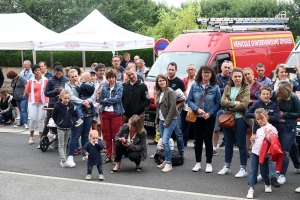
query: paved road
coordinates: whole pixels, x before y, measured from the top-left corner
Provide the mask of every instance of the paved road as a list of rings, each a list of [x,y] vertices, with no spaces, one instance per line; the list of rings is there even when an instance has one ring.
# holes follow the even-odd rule
[[[185,158],[185,162],[183,166],[173,167],[172,171],[168,173],[162,173],[156,166],[153,159],[148,158],[143,164],[143,172],[138,172],[134,171],[135,165],[126,159],[122,160],[121,172],[113,174],[109,173],[113,166],[110,164],[103,164],[104,170],[105,182],[100,182],[97,178],[97,171],[94,167],[93,174],[93,180],[87,182],[84,178],[86,174],[86,162],[82,161],[80,156],[75,156],[76,167],[71,169],[69,168],[62,168],[58,165],[60,161],[57,150],[51,150],[44,153],[37,149],[37,144],[31,145],[27,144],[28,138],[28,134],[20,129],[9,129],[0,128],[0,146],[1,150],[0,157],[0,199],[40,199],[41,197],[45,199],[58,199],[73,198],[75,199],[104,197],[106,199],[164,199],[168,198],[185,199],[206,199],[210,200],[217,199],[238,199],[245,198],[248,188],[247,183],[249,178],[234,178],[234,174],[239,170],[238,151],[235,151],[232,166],[232,174],[221,176],[216,174],[222,167],[224,160],[224,150],[220,149],[217,156],[213,157],[213,165],[214,171],[210,174],[203,171],[197,172],[191,171],[195,163],[194,154],[194,150],[191,146],[186,148]],[[255,188],[255,198],[260,199],[273,199],[287,200],[300,199],[300,195],[294,192],[295,188],[300,186],[300,175],[294,173],[291,164],[287,176],[287,183],[280,188],[273,188],[273,193],[270,194],[264,193],[264,187],[263,182],[259,182]],[[155,151],[155,146],[148,146],[148,156]],[[39,138],[35,135],[35,142]],[[150,140],[154,136],[149,136]]]

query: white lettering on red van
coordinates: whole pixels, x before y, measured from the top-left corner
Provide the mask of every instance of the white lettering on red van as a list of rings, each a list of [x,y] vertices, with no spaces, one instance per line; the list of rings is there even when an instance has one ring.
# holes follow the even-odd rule
[[[270,46],[279,45],[293,44],[293,42],[292,38],[288,37],[289,38],[272,38],[260,39],[242,40],[234,40],[233,43],[234,48],[254,47]]]

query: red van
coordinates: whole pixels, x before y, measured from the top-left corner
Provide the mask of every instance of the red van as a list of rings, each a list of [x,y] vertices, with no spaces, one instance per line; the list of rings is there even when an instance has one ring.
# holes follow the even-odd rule
[[[248,67],[252,68],[255,73],[256,69],[255,68],[258,63],[263,63],[266,67],[266,75],[269,76],[279,63],[285,63],[290,53],[294,47],[294,40],[291,32],[286,30],[280,31],[233,31],[229,32],[223,31],[199,31],[195,30],[194,33],[188,33],[177,36],[159,56],[146,76],[145,81],[149,90],[151,101],[150,109],[146,111],[145,122],[145,126],[154,127],[155,114],[154,93],[154,87],[156,76],[159,74],[165,74],[167,66],[171,62],[177,63],[178,69],[177,76],[182,79],[187,76],[186,69],[189,64],[194,64],[197,70],[203,65],[210,65],[215,68],[216,73],[220,73],[220,67],[225,60],[232,61],[235,67],[243,68]]]

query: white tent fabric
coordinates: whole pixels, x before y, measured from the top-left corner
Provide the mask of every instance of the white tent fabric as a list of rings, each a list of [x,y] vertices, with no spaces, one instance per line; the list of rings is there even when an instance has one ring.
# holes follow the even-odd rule
[[[52,50],[71,51],[111,51],[113,52],[123,50],[128,50],[148,48],[153,48],[154,44],[154,38],[149,37],[138,34],[124,29],[120,27],[113,23],[101,14],[98,10],[95,10],[90,14],[78,24],[71,28],[59,34],[60,35],[55,42],[42,42],[35,45],[35,50],[38,51]]]
[[[51,41],[51,38],[55,38],[58,37],[58,33],[53,32],[40,24],[25,13],[16,13],[12,14],[0,14],[0,26],[1,24],[0,33],[0,50],[34,50],[34,43],[38,44],[42,41]]]

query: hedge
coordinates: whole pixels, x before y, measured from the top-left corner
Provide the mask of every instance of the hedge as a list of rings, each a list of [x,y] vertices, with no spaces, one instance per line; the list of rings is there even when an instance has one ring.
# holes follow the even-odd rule
[[[82,66],[82,51],[53,51],[53,62],[57,61],[61,62],[63,66]],[[0,51],[0,66],[13,67],[22,66],[21,51],[15,51],[7,50],[5,51]],[[91,52],[86,50],[86,64],[88,68],[94,62],[106,64],[104,65],[108,66],[112,66],[111,65],[112,52],[103,52],[95,51]],[[153,64],[153,49],[141,49],[137,50],[123,51],[116,52],[120,55],[126,52],[130,53],[132,61],[135,55],[139,55],[145,62],[147,67],[151,67]],[[37,63],[39,61],[45,61],[46,63],[50,63],[50,52],[46,51],[47,52],[39,51],[36,54]],[[23,56],[24,60],[28,60],[33,61],[32,55],[32,51],[23,51]]]

